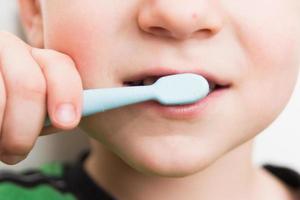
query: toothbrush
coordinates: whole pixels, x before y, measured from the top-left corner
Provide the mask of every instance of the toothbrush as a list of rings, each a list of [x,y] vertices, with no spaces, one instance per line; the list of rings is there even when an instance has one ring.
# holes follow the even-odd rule
[[[134,86],[111,88],[89,89],[83,91],[83,103],[82,116],[88,116],[100,112],[128,105],[142,102],[150,100],[154,100],[164,105],[177,105],[190,104],[195,102],[203,98],[208,95],[209,91],[209,85],[207,80],[203,77],[199,75],[190,73],[185,73],[181,74],[170,75],[159,78],[156,82],[151,85],[141,86]],[[52,124],[48,116],[45,121],[44,126],[48,126]]]

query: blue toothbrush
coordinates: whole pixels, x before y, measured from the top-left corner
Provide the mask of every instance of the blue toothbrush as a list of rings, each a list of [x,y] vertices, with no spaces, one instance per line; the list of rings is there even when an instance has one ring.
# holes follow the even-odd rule
[[[185,73],[181,74],[170,75],[159,78],[156,82],[151,85],[143,86],[134,86],[111,88],[89,89],[83,91],[83,103],[82,116],[88,116],[96,113],[101,112],[119,107],[151,100],[155,100],[164,105],[180,105],[193,103],[205,97],[209,92],[209,85],[207,80],[203,77],[199,75],[190,73]],[[44,126],[48,126],[51,125],[51,122],[47,116]]]

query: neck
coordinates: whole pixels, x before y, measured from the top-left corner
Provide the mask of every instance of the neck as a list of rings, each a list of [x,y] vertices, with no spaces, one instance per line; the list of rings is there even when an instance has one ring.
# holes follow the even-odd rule
[[[150,176],[141,173],[135,170],[114,154],[106,149],[100,144],[93,143],[91,153],[84,166],[96,183],[111,194],[118,199],[126,199],[130,200],[141,199],[145,200],[160,199],[167,199],[178,200],[187,199],[191,200],[196,199],[209,200],[224,199],[224,198],[233,200],[238,199],[244,199],[246,194],[249,198],[252,193],[253,195],[255,171],[252,162],[252,149],[253,141],[249,141],[224,155],[219,159],[205,169],[190,176],[179,178],[170,178]]]

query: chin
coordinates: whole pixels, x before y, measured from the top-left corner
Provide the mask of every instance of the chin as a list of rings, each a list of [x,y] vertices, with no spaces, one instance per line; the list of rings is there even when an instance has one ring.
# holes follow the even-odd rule
[[[178,137],[171,136],[166,138],[150,142],[149,139],[145,139],[144,143],[131,144],[129,148],[125,147],[127,151],[118,151],[123,153],[118,155],[132,168],[140,172],[151,176],[170,177],[185,177],[196,173],[203,170],[211,164],[214,160],[213,152],[206,146],[199,144],[199,142],[195,142],[194,139],[182,137],[178,136]]]

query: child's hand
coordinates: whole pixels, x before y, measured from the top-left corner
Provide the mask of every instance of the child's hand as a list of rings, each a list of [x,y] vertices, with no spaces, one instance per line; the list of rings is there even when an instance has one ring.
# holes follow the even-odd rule
[[[82,84],[80,76],[71,58],[64,54],[51,50],[38,49],[31,47],[10,33],[0,32],[0,131],[0,160],[8,164],[15,164],[24,159],[31,150],[38,136],[41,135],[53,133],[59,130],[68,130],[72,129],[78,125],[81,116],[82,96]],[[75,107],[75,114],[69,113],[63,113],[58,110],[60,105],[64,104],[67,110],[72,111],[72,108],[69,103]],[[47,128],[43,128],[47,110],[50,118],[54,127]],[[57,114],[60,114],[60,120]]]

